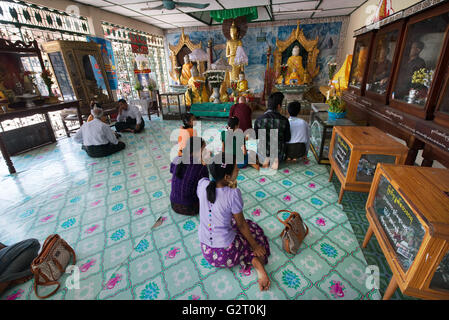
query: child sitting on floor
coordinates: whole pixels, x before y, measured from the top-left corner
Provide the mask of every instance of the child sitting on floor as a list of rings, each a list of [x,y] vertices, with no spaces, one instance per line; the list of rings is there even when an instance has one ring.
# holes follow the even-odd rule
[[[221,132],[222,150],[223,154],[226,150],[225,151],[226,142],[226,137],[228,133],[232,134],[236,134],[236,132],[235,131],[239,129],[239,119],[234,116],[228,119],[227,130]],[[248,155],[244,141],[241,143],[242,141],[240,140],[239,146],[243,153],[244,159],[243,158],[243,163],[238,163],[237,165],[239,169],[246,168],[248,164]],[[237,155],[237,141],[236,137],[233,136],[233,146],[232,153],[235,158]],[[243,131],[241,134],[242,134],[243,137]],[[226,151],[230,152],[230,150]]]
[[[287,148],[286,153],[286,157],[287,161],[295,161],[301,157],[306,162],[309,148],[309,127],[306,121],[302,119],[297,117],[301,109],[301,104],[297,101],[293,101],[288,104],[289,121],[290,125],[291,138],[286,144]]]
[[[190,138],[190,137],[197,136],[197,132],[193,129],[194,125],[195,117],[192,113],[187,113],[182,116],[183,125],[180,129],[178,140],[178,156],[182,156],[182,151],[185,147]]]
[[[205,147],[205,142],[199,137],[191,137],[185,151],[189,153],[189,156],[185,155],[181,157],[176,157],[171,164],[169,172],[173,174],[171,184],[171,190],[170,199],[172,209],[177,213],[185,215],[197,215],[199,211],[199,201],[196,192],[197,186],[200,179],[209,177],[207,166],[203,165],[201,162],[201,154]]]
[[[200,206],[200,216],[199,237],[202,252],[204,257],[212,266],[230,268],[238,264],[246,271],[251,265],[257,270],[260,291],[269,290],[270,281],[264,266],[268,261],[270,250],[268,240],[263,231],[255,222],[245,219],[243,215],[243,201],[240,189],[229,187],[236,185],[236,180],[239,170],[235,162],[231,164],[224,164],[225,156],[220,163],[214,163],[208,166],[212,179],[204,178],[199,181],[197,190]]]
[[[226,137],[228,133],[232,134],[236,134],[239,127],[240,122],[238,117],[234,116],[228,119],[227,130],[221,132],[222,150],[223,154],[225,152],[226,144]],[[246,148],[246,141],[249,138],[245,135],[243,143],[239,144],[239,146],[243,153],[243,163],[237,163],[238,168],[241,169],[248,167],[248,151]],[[235,158],[237,154],[237,138],[233,136],[233,147],[232,151]],[[256,164],[250,164],[259,171],[259,166],[256,162]],[[243,135],[243,131],[241,134]]]

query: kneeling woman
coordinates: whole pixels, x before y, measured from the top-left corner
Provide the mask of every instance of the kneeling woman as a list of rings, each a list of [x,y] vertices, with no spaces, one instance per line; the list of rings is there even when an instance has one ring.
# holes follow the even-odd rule
[[[197,215],[199,211],[199,203],[196,191],[199,180],[205,177],[209,177],[209,175],[207,167],[201,163],[201,153],[205,146],[205,142],[199,137],[190,137],[188,141],[189,145],[188,148],[190,155],[189,157],[181,156],[176,157],[171,164],[170,171],[173,174],[171,184],[171,192],[170,197],[172,209],[177,213],[185,215]],[[194,147],[199,149],[194,151]]]
[[[235,185],[239,169],[236,164],[214,164],[208,165],[213,181],[206,178],[201,179],[198,184],[197,193],[200,203],[200,217],[199,238],[203,255],[212,266],[229,268],[239,264],[242,268],[247,269],[252,265],[257,271],[260,290],[264,291],[269,289],[270,281],[264,267],[267,262],[270,251],[268,240],[263,231],[255,222],[245,219],[243,215],[243,201],[241,192]]]

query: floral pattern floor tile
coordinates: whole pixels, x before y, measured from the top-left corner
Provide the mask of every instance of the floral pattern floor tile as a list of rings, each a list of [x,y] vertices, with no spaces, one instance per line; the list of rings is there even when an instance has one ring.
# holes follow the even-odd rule
[[[56,143],[12,158],[19,174],[10,176],[4,163],[0,163],[0,189],[9,191],[0,193],[0,243],[10,244],[33,237],[42,243],[51,233],[59,233],[76,250],[79,275],[79,288],[74,287],[66,273],[61,279],[61,287],[51,299],[60,300],[96,299],[147,300],[170,299],[194,300],[217,299],[259,299],[263,300],[308,299],[380,299],[379,291],[365,288],[366,253],[362,251],[343,207],[336,203],[338,196],[333,183],[328,181],[328,170],[326,166],[318,165],[310,153],[308,163],[282,164],[277,172],[258,172],[252,168],[241,169],[238,180],[244,201],[244,215],[256,222],[265,230],[271,249],[267,271],[273,285],[268,292],[259,292],[255,270],[225,269],[214,268],[203,258],[198,237],[199,218],[180,216],[171,210],[169,198],[171,189],[169,165],[176,141],[170,141],[171,132],[181,126],[180,121],[165,121],[155,118],[147,122],[144,132],[138,135],[122,134],[122,140],[128,145],[124,151],[102,159],[90,159],[71,138],[60,140]],[[281,208],[301,213],[310,230],[298,255],[290,255],[283,250],[279,235],[284,226],[275,217]],[[33,279],[26,283],[9,289],[0,298],[4,300],[37,300],[33,290]],[[224,121],[201,121],[201,132],[224,129]],[[210,134],[206,140],[210,149],[220,150],[219,134]],[[254,150],[256,143],[251,140],[247,149]],[[162,225],[151,228],[160,217]],[[278,216],[285,220],[289,213],[283,213]]]

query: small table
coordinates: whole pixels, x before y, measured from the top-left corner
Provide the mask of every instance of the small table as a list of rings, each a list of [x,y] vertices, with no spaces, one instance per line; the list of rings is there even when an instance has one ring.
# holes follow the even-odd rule
[[[76,108],[78,120],[81,126],[83,123],[79,102],[80,101],[75,101],[65,102],[54,104],[45,105],[39,106],[33,108],[21,109],[17,109],[4,113],[0,113],[0,123],[3,121],[8,120],[30,116],[37,114],[44,114],[46,121],[47,127],[51,137],[52,143],[56,142],[56,138],[53,131],[48,113],[61,110],[66,109]],[[3,157],[8,167],[8,169],[11,174],[16,173],[16,171],[11,160],[10,155],[5,144],[1,135],[0,136],[0,149]]]
[[[329,156],[331,167],[329,181],[331,181],[334,171],[341,184],[341,187],[338,202],[340,204],[345,190],[364,192],[369,192],[376,168],[377,163],[383,163],[404,164],[408,153],[408,148],[391,137],[376,127],[356,126],[334,126],[330,145]]]
[[[354,126],[358,124],[356,124],[350,120],[345,118],[341,119],[331,120],[328,119],[328,111],[312,111],[310,122],[310,148],[319,164],[329,164],[329,150],[333,127],[336,126]],[[314,104],[312,104],[312,110],[314,110]]]
[[[181,118],[182,113],[181,106],[181,98],[182,96],[184,100],[184,93],[180,92],[168,92],[166,93],[162,93],[158,96],[160,96],[160,104],[161,108],[162,116],[164,120],[180,120]],[[171,112],[170,109],[170,97],[176,97],[175,101],[177,101],[178,113],[177,115],[176,112]],[[164,113],[164,106],[162,102],[162,97],[166,97],[168,113]],[[185,105],[185,99],[184,101],[184,107]]]

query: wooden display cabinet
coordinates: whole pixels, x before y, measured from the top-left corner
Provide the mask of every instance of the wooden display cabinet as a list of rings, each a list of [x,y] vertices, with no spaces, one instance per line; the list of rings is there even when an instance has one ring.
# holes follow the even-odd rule
[[[356,38],[354,49],[350,75],[349,79],[348,90],[359,95],[364,95],[365,90],[368,67],[370,63],[370,59],[373,43],[374,35],[375,31],[370,32],[360,36]]]
[[[374,176],[377,163],[381,162],[385,163],[404,164],[409,149],[376,127],[356,126],[335,126],[333,130],[329,153],[329,158],[331,166],[329,181],[331,181],[334,171],[341,184],[338,202],[340,204],[345,190],[363,192],[369,192],[372,180]]]
[[[374,37],[369,66],[367,79],[365,87],[365,95],[369,98],[384,104],[388,104],[388,98],[391,91],[392,82],[391,80],[395,67],[398,63],[399,55],[399,48],[402,41],[405,27],[405,21],[399,21],[386,26],[378,31]]]
[[[449,299],[449,170],[445,169],[408,166],[399,166],[387,164],[378,164],[366,205],[366,213],[370,226],[366,234],[362,247],[365,248],[374,233],[392,271],[393,275],[383,299],[388,300],[399,287],[404,294],[425,299]]]
[[[396,70],[394,73],[393,83],[389,100],[392,107],[422,119],[432,119],[434,110],[440,91],[449,60],[449,50],[448,46],[449,38],[448,34],[449,24],[449,2],[421,13],[410,18],[407,23],[404,38],[401,44],[400,57]],[[428,75],[425,81],[412,82],[413,77],[418,75],[418,70],[424,70]],[[433,75],[429,75],[432,71]]]
[[[84,116],[90,114],[90,102],[94,100],[103,105],[109,104],[113,102],[113,97],[107,77],[102,54],[101,55],[100,45],[93,42],[69,41],[65,40],[49,41],[43,44],[43,49],[47,53],[63,96],[64,101],[81,100],[81,111]],[[93,66],[98,69],[94,70]]]

